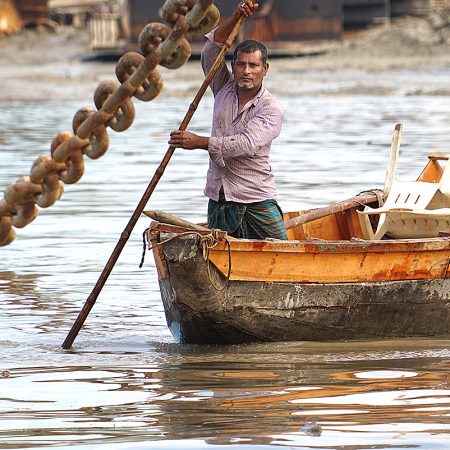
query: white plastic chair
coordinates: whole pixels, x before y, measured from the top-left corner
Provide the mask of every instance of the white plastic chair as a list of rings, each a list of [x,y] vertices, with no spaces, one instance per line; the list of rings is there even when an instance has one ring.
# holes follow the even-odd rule
[[[405,182],[395,179],[401,130],[401,126],[397,126],[391,149],[391,155],[385,183],[385,193],[388,189],[386,200],[383,206],[379,208],[371,208],[367,206],[363,211],[358,211],[362,231],[365,239],[372,240],[379,240],[385,235],[396,239],[409,238],[423,238],[436,237],[443,232],[450,233],[450,160],[447,155],[441,158],[448,160],[439,181],[435,183],[419,181],[411,182]],[[379,215],[378,225],[374,231],[369,217],[374,215]]]
[[[370,208],[367,205],[363,211],[358,211],[360,219],[361,226],[365,239],[374,240],[380,239],[387,233],[392,237],[397,238],[430,237],[430,231],[433,236],[438,234],[432,230],[431,224],[423,224],[428,231],[423,230],[424,236],[418,226],[416,219],[422,214],[429,214],[431,210],[426,209],[438,191],[438,183],[414,182],[405,182],[395,181],[392,186],[388,197],[384,205],[380,208]],[[371,215],[380,215],[375,233],[372,229],[369,217]],[[430,217],[436,217],[436,212],[442,209],[437,209],[426,219],[423,215],[421,223],[425,220],[434,220]],[[444,213],[450,214],[450,208],[444,208],[448,211],[441,211]],[[448,228],[450,231],[450,223]]]

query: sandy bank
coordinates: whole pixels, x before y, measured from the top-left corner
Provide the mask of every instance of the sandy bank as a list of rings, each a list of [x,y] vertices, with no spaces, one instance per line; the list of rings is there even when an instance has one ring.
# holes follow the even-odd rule
[[[356,35],[348,36],[340,42],[327,44],[327,50],[320,55],[271,61],[272,71],[279,74],[267,78],[271,90],[285,92],[290,77],[316,76],[323,81],[331,79],[345,81],[346,73],[357,71],[369,74],[366,80],[339,86],[331,92],[342,95],[382,95],[391,94],[394,87],[385,84],[380,73],[397,71],[426,72],[450,69],[450,17],[440,15],[434,15],[426,18],[405,17],[392,22],[389,26],[381,26]],[[55,30],[27,30],[22,33],[0,39],[0,56],[2,63],[0,74],[0,100],[36,100],[50,98],[69,98],[86,97],[87,93],[92,93],[100,80],[114,77],[114,63],[85,62],[85,58],[89,56],[87,31],[63,27]],[[197,62],[193,62],[176,71],[162,69],[168,90],[166,95],[177,95],[191,92],[199,83],[184,83],[182,88],[170,89],[173,80],[198,80],[201,76]],[[422,85],[415,80],[406,94],[413,95],[450,95],[450,89],[445,82],[430,83],[427,78]],[[325,86],[323,90],[316,88],[316,94],[328,94],[331,90]],[[310,92],[307,88],[294,93]]]

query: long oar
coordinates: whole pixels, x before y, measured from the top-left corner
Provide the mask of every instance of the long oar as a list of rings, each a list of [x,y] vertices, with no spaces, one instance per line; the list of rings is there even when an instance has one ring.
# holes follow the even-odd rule
[[[76,320],[62,345],[64,349],[70,348],[84,323],[98,296],[106,282],[132,231],[150,198],[156,186],[163,174],[174,152],[175,147],[170,146],[161,162],[136,208],[124,230],[90,295],[88,297]],[[232,43],[238,34],[241,27],[246,17],[241,16],[228,37],[221,51],[191,104],[179,128],[182,131],[186,129],[197,108],[200,101],[223,60]]]

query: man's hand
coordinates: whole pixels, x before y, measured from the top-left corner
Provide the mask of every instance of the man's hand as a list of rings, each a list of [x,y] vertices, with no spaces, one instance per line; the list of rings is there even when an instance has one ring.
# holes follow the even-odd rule
[[[237,5],[235,14],[236,18],[243,16],[247,18],[253,15],[253,14],[259,6],[258,3],[255,3],[251,0],[241,0],[238,5]]]
[[[170,139],[168,142],[172,147],[187,149],[191,150],[196,149],[201,149],[208,150],[208,144],[209,138],[207,137],[197,135],[188,131],[175,130],[170,133]]]
[[[224,19],[216,29],[214,35],[214,41],[218,43],[225,43],[233,28],[239,20],[241,16],[247,18],[253,15],[253,14],[258,8],[258,3],[255,3],[251,0],[240,0],[238,4],[235,9],[234,13],[228,17]]]

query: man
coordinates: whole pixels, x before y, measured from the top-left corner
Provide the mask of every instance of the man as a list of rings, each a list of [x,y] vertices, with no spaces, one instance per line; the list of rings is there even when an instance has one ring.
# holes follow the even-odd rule
[[[280,207],[276,201],[276,190],[274,176],[270,165],[269,154],[272,142],[280,133],[283,116],[282,110],[277,101],[261,84],[268,70],[267,51],[263,44],[257,41],[247,40],[237,46],[234,53],[231,73],[223,62],[210,85],[215,98],[211,137],[202,136],[186,131],[173,131],[170,136],[169,144],[182,149],[203,149],[208,151],[210,158],[205,194],[209,198],[208,211],[208,227],[221,229],[238,238],[263,239],[268,238],[287,239]],[[259,6],[250,0],[241,1],[234,14],[206,36],[207,40],[202,52],[201,60],[204,73],[208,73],[228,36],[241,16],[250,17]]]

